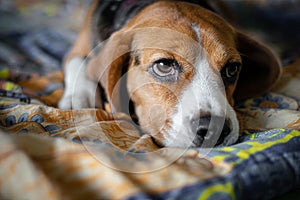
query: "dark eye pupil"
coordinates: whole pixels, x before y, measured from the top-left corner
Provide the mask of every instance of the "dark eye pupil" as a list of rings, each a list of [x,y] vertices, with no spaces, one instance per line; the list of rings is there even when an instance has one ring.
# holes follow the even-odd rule
[[[176,60],[167,58],[163,58],[163,59],[158,60],[151,65],[148,69],[149,73],[157,80],[163,82],[173,82],[177,81],[181,69],[180,66]]]
[[[157,64],[157,66],[158,70],[162,72],[163,73],[167,73],[171,72],[173,68],[173,64],[171,63],[170,63],[161,62]]]
[[[222,78],[225,85],[232,84],[237,80],[237,77],[241,68],[241,63],[237,62],[229,62],[222,68],[221,73]]]
[[[227,68],[227,76],[230,77],[236,75],[236,74],[238,70],[238,66],[234,65],[230,66]]]
[[[162,77],[171,75],[175,74],[178,67],[178,65],[176,61],[171,59],[161,59],[153,64],[152,68],[153,68],[154,73]]]
[[[226,74],[225,74],[227,78],[230,78],[236,76],[238,74],[240,66],[240,63],[235,63],[236,62],[232,63],[228,63],[226,67],[225,65],[225,68]]]

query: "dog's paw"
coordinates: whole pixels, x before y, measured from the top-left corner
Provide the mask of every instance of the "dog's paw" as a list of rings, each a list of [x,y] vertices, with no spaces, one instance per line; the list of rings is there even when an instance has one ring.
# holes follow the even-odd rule
[[[58,104],[58,108],[60,109],[69,110],[67,109],[72,109],[72,95],[67,95],[65,92],[62,98],[61,98]]]
[[[63,96],[59,102],[57,106],[61,109],[71,109],[92,108],[96,108],[94,107],[100,108],[102,104],[99,91],[97,82],[90,80],[86,75],[86,66],[84,60],[78,58],[74,58],[67,64],[65,74],[65,91]]]
[[[84,80],[86,81],[80,81],[77,86],[75,86],[71,89],[72,88],[67,89],[59,103],[58,106],[61,109],[74,109],[89,108],[93,108],[97,107],[98,109],[101,105],[100,96],[99,90],[97,88],[97,84],[89,80]]]

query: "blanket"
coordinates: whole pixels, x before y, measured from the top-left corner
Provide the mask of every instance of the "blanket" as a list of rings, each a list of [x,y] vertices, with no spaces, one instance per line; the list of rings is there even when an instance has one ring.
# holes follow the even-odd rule
[[[121,113],[110,114],[101,109],[59,110],[56,106],[63,93],[63,74],[60,63],[71,42],[64,34],[50,30],[39,29],[31,32],[5,35],[5,43],[0,43],[0,50],[8,55],[0,60],[0,128],[0,199],[7,199],[203,199],[271,199],[293,190],[300,188],[300,69],[300,60],[285,66],[282,78],[273,90],[265,94],[238,103],[236,108],[243,130],[236,144],[227,147],[211,148],[191,148],[187,149],[173,148],[158,148],[148,135],[140,136],[139,131],[130,121],[127,116]],[[24,48],[35,49],[30,53],[24,52]],[[47,44],[42,43],[46,37]]]
[[[190,149],[162,148],[157,147],[147,135],[140,136],[138,130],[128,121],[126,116],[122,113],[110,114],[98,109],[68,110],[60,110],[54,107],[63,93],[63,88],[51,86],[62,84],[62,71],[55,71],[46,75],[30,74],[25,75],[14,71],[9,68],[3,68],[0,74],[2,79],[1,86],[0,121],[1,130],[0,137],[0,162],[1,198],[8,199],[121,199],[169,198],[182,199],[270,199],[300,186],[300,114],[299,109],[300,97],[299,93],[300,81],[300,61],[286,67],[282,79],[272,92],[239,103],[237,108],[244,130],[236,144],[228,147],[209,149],[194,148]]]

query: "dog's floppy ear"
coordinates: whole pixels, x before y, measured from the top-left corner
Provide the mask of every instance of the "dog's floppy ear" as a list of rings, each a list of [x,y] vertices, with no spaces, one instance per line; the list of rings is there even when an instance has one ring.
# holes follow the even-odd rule
[[[92,58],[89,63],[87,72],[89,77],[96,81],[100,83],[104,90],[107,99],[111,105],[113,110],[118,109],[120,102],[121,95],[119,87],[123,86],[120,80],[123,75],[127,70],[129,62],[130,56],[132,37],[132,32],[128,31],[120,30],[112,35],[106,42],[102,47],[100,51],[94,56]]]
[[[255,96],[265,92],[269,90],[273,86],[280,76],[281,72],[281,67],[278,59],[270,49],[256,41],[252,39],[246,35],[238,32],[237,35],[237,48],[241,55],[242,59],[242,68],[236,88],[234,95],[234,98],[238,100]]]

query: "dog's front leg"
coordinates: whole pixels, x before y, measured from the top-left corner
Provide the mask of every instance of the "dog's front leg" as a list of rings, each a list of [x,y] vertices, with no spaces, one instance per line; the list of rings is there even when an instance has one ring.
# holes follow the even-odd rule
[[[59,109],[71,109],[92,108],[96,108],[94,107],[101,108],[102,104],[98,87],[98,83],[88,78],[86,74],[87,61],[78,57],[76,57],[69,60],[65,67],[65,91],[63,96],[58,105]]]

